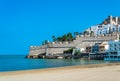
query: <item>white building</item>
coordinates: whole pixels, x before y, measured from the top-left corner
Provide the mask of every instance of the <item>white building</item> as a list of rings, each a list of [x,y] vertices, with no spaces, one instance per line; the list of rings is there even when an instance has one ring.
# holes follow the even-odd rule
[[[109,34],[113,32],[120,32],[120,17],[116,17],[108,16],[108,18],[104,20],[102,24],[98,25],[92,26],[85,31],[89,31],[89,34],[92,30],[94,33],[94,35],[100,35]]]
[[[115,25],[111,24],[103,25],[105,24],[101,25],[92,26],[88,29],[85,31],[89,31],[89,34],[92,30],[94,33],[94,35],[100,35],[109,34],[115,32],[120,32],[120,25]]]
[[[105,56],[104,60],[120,60],[120,41],[118,40],[114,40],[116,41],[110,41],[108,42],[109,48],[107,52],[109,53]]]

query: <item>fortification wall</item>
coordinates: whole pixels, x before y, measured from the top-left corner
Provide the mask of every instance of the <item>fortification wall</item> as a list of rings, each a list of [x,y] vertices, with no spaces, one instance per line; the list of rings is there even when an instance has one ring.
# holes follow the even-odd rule
[[[105,36],[91,37],[79,37],[75,39],[77,40],[74,40],[74,41],[70,43],[66,42],[62,43],[57,43],[53,44],[55,43],[50,43],[49,45],[37,46],[30,47],[30,50],[29,55],[38,55],[44,53],[48,52],[46,53],[51,54],[56,54],[63,53],[63,51],[67,50],[74,47],[84,48],[89,45],[93,45],[98,42],[103,42],[111,40],[114,40],[118,37],[115,35],[111,35],[113,36],[107,35]],[[47,47],[47,51],[46,49]]]
[[[44,45],[42,46],[31,46],[30,48],[29,55],[37,55],[42,54],[46,52],[46,47],[48,46]]]
[[[106,41],[113,40],[117,39],[117,35],[112,34],[114,35],[110,36],[112,35],[100,36],[94,37],[96,36],[92,37],[80,37],[76,38],[76,40],[72,41],[75,43],[73,44],[78,44],[84,42],[102,42]]]
[[[65,47],[51,47],[53,48],[49,47],[51,48],[47,48],[47,52],[49,53],[46,54],[63,54],[64,51],[69,49],[73,47],[67,47],[69,48]]]

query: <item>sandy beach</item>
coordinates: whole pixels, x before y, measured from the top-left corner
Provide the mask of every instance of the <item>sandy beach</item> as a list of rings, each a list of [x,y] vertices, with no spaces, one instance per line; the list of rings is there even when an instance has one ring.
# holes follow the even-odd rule
[[[21,71],[5,72],[0,72],[0,81],[120,81],[120,63],[114,63],[110,64],[96,64],[90,65],[74,66],[65,67],[55,68],[46,69],[30,70]]]

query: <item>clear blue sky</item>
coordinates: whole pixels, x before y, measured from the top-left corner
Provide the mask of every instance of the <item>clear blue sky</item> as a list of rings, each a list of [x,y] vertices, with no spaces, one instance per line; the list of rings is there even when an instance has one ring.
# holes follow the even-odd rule
[[[76,32],[76,31],[80,32],[92,25],[98,24],[102,22],[101,21],[109,15],[118,16],[120,16],[120,0],[0,0],[0,54],[28,54],[30,45],[40,45],[42,41],[46,39],[51,40],[52,35],[60,36],[68,32]]]

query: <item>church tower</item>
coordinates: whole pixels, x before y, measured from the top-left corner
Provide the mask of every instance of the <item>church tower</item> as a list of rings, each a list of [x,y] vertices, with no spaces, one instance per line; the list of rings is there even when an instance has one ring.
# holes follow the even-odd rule
[[[112,16],[109,16],[108,20],[109,18],[109,23],[112,24],[113,24],[112,21]]]

